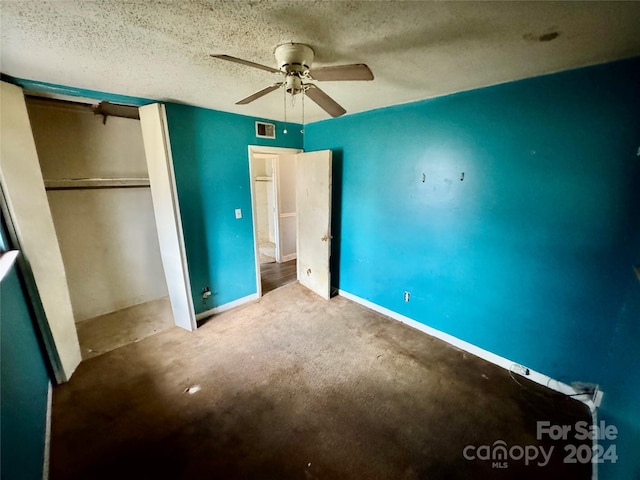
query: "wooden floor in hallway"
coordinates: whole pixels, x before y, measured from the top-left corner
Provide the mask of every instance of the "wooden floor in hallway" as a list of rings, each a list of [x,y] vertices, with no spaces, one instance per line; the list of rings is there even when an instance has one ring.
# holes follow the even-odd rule
[[[287,262],[279,263],[274,262],[261,264],[260,268],[261,272],[262,290],[263,295],[289,283],[295,282],[297,278],[296,265],[296,259]]]

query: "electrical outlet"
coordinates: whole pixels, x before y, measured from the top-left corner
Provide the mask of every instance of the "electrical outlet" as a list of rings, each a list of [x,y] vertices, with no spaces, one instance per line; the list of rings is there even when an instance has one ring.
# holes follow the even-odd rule
[[[210,297],[212,293],[211,292],[208,286],[205,286],[202,290],[202,296],[203,300],[205,300]]]
[[[513,364],[510,370],[511,371],[515,373],[519,374],[523,376],[527,376],[530,375],[530,370],[526,367],[522,365],[518,364]]]
[[[572,382],[571,387],[579,394],[583,394],[591,398],[594,402],[598,398],[598,394],[601,393],[599,389],[599,385],[594,383],[585,382],[581,382],[577,381],[578,382]]]
[[[405,302],[409,302],[410,300],[410,296],[411,296],[410,292],[406,291],[405,291],[403,297]]]
[[[602,399],[604,395],[604,392],[598,389],[593,397],[593,400],[595,407],[600,407],[602,402]]]

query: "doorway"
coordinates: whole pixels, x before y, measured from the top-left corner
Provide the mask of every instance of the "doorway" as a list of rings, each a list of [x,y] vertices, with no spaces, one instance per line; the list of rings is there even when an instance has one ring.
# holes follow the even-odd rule
[[[297,276],[296,263],[296,206],[295,175],[296,155],[301,150],[294,149],[263,147],[249,147],[249,155],[254,228],[254,238],[256,254],[256,279],[260,296],[296,280]]]
[[[48,201],[66,273],[75,324],[83,360],[139,340],[172,327],[174,323],[159,247],[140,123],[139,119],[108,115],[95,115],[92,104],[27,96],[26,103]]]
[[[332,168],[332,152],[328,150],[304,153],[300,150],[269,147],[249,146],[249,159],[256,267],[256,277],[258,297],[263,295],[264,275],[268,270],[261,261],[259,222],[268,223],[271,214],[268,193],[262,201],[256,185],[262,181],[272,181],[275,233],[275,263],[281,264],[295,258],[295,277],[287,276],[285,282],[297,280],[304,286],[327,300],[331,297],[331,276],[330,267],[331,245]],[[266,211],[267,219],[259,220],[260,211]],[[266,203],[264,208],[257,208],[260,202]],[[285,276],[278,272],[279,277]],[[271,176],[266,175],[270,170]]]
[[[257,223],[257,237],[260,261],[260,265],[275,263],[280,261],[279,235],[278,220],[279,212],[275,202],[277,196],[276,187],[277,181],[275,177],[274,166],[278,164],[278,155],[256,153],[253,157],[252,161]]]

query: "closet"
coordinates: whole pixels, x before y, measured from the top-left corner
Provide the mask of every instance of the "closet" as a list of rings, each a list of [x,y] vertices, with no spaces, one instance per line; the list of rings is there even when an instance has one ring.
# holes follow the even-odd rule
[[[117,111],[107,114],[97,114],[95,105],[27,96],[27,107],[50,208],[63,260],[82,353],[84,359],[135,341],[174,325],[160,253],[139,119],[121,117]],[[138,109],[132,108],[128,112],[136,116]]]

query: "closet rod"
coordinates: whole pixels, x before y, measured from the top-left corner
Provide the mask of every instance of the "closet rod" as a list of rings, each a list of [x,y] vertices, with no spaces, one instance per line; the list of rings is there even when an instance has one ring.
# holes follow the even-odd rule
[[[46,191],[71,190],[88,190],[111,189],[121,189],[144,188],[150,188],[150,185],[105,185],[101,186],[67,186],[45,187]]]
[[[92,189],[121,188],[148,188],[150,185],[148,178],[121,178],[115,179],[93,178],[85,179],[45,179],[44,181],[46,190]]]

